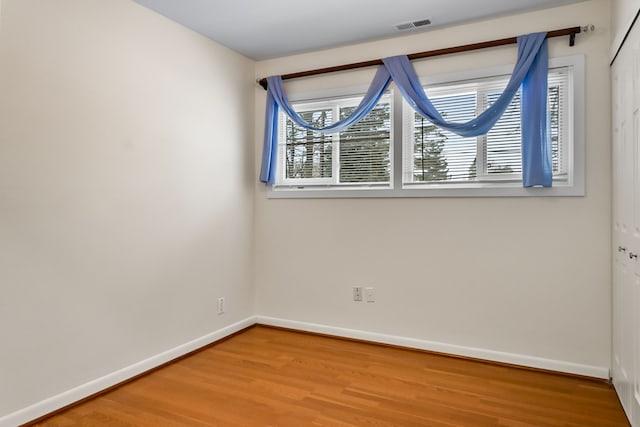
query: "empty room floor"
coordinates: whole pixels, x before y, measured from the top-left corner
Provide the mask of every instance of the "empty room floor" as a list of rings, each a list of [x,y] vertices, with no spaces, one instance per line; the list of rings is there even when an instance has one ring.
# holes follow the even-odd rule
[[[228,339],[40,422],[39,426],[388,426],[519,426],[629,426],[613,388],[607,382],[530,370],[430,353],[357,342],[261,326],[255,326]]]

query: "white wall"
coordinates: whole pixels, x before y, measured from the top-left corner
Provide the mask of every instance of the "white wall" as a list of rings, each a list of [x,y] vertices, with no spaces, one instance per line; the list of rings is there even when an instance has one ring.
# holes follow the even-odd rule
[[[258,315],[267,317],[427,341],[512,354],[593,368],[605,376],[610,363],[611,294],[610,285],[610,126],[608,49],[610,45],[608,0],[593,0],[588,2],[369,43],[260,62],[256,66],[256,77],[261,77],[512,36],[518,34],[590,24],[597,26],[595,32],[577,36],[576,47],[568,47],[568,38],[550,40],[550,56],[586,54],[587,93],[586,118],[586,197],[573,198],[357,199],[297,200],[267,199],[264,185],[256,185],[256,278]],[[515,62],[516,47],[504,47],[415,62],[420,74],[439,73]],[[364,70],[286,83],[291,93],[332,86],[336,87],[367,83],[375,70]],[[265,94],[256,88],[256,154],[261,151]],[[351,287],[355,285],[376,287],[377,303],[351,302]]]
[[[640,0],[611,0],[611,29],[612,39],[611,54],[614,55],[619,48],[636,15],[640,9]]]
[[[247,318],[254,313],[252,278],[253,144],[253,110],[253,62],[128,0],[3,0],[0,25],[0,425],[3,416]],[[227,314],[216,315],[217,297],[226,297]]]

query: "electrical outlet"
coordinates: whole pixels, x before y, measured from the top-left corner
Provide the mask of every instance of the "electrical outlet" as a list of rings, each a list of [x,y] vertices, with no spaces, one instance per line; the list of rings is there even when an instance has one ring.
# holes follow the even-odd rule
[[[217,305],[217,314],[220,315],[224,314],[225,310],[225,299],[223,298],[218,298]]]
[[[362,301],[363,299],[362,287],[353,287],[353,300],[356,301]]]
[[[367,287],[366,289],[365,287],[365,298],[367,302],[375,302],[375,288],[371,287]]]

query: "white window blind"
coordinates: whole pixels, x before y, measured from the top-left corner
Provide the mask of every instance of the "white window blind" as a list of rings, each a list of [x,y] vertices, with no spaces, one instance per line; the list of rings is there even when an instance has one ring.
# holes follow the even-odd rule
[[[573,156],[573,128],[572,123],[573,119],[572,115],[574,110],[572,101],[573,97],[573,77],[571,68],[566,67],[554,69],[550,71],[548,79],[548,107],[550,122],[550,128],[552,147],[552,159],[554,179],[566,181],[571,171],[571,160]]]
[[[340,183],[355,183],[359,182],[372,183],[384,183],[389,182],[391,169],[390,148],[390,136],[391,126],[390,103],[380,103],[362,120],[340,134]],[[340,119],[346,118],[356,107],[342,107],[340,111]]]
[[[487,134],[480,138],[479,145],[480,151],[479,156],[481,160],[479,164],[482,168],[473,178],[488,176],[493,176],[497,178],[504,178],[515,175],[518,180],[522,172],[521,151],[520,91],[514,97],[501,118]],[[491,106],[499,97],[502,90],[491,89],[483,93],[483,110]]]
[[[437,127],[415,111],[411,110],[413,117],[413,128],[404,130],[406,134],[413,133],[413,150],[405,149],[406,153],[414,153],[405,164],[405,181],[414,182],[421,182],[464,181],[468,180],[471,173],[471,169],[476,153],[476,139],[461,137],[453,133]],[[441,114],[446,121],[465,122],[474,118],[477,110],[476,103],[476,94],[462,91],[451,91],[447,96],[432,96],[431,100],[434,106]]]

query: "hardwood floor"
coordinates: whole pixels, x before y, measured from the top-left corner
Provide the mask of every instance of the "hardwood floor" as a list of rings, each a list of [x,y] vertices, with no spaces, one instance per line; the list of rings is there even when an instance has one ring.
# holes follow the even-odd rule
[[[605,382],[532,371],[402,349],[360,343],[257,326],[241,334],[41,422],[38,426],[327,426],[466,426],[562,426],[629,426],[612,386]]]

